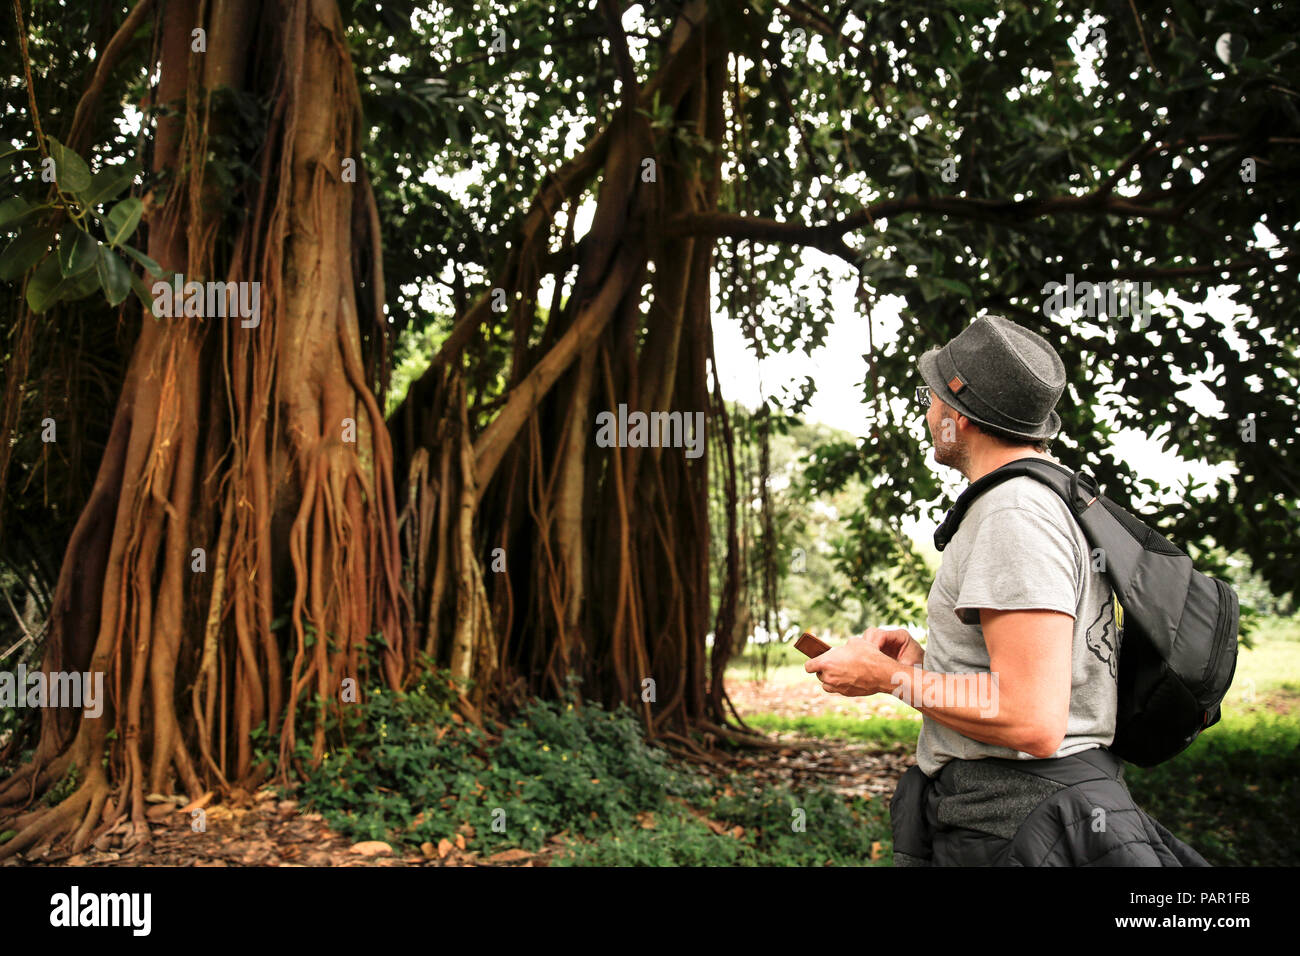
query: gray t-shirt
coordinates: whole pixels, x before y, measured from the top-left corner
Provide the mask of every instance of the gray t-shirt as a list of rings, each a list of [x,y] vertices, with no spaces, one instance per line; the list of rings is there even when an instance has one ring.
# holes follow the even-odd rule
[[[923,666],[925,670],[946,673],[989,672],[990,660],[979,619],[979,609],[1006,610],[1044,609],[1064,612],[1074,617],[1069,714],[1066,733],[1056,758],[1113,742],[1117,702],[1117,634],[1110,584],[1095,564],[1091,548],[1073,516],[1053,490],[1029,476],[1008,479],[982,494],[972,505],[945,550],[928,599],[928,629]],[[975,740],[924,716],[916,755],[921,771],[933,777],[951,758],[976,759],[987,757],[1034,759],[1031,754]]]

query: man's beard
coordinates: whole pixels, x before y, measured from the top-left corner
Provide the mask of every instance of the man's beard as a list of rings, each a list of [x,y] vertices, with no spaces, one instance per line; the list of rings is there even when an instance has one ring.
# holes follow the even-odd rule
[[[962,441],[944,442],[936,435],[934,439],[935,459],[938,464],[949,466],[965,473],[970,460],[968,443]]]

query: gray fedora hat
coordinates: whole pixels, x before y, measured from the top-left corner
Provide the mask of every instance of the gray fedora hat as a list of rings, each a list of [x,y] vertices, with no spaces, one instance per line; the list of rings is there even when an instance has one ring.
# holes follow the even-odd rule
[[[976,319],[945,346],[927,351],[918,361],[923,380],[942,401],[975,422],[1026,440],[1052,438],[1062,425],[1054,408],[1065,386],[1065,367],[1053,347],[1041,336],[1001,316],[985,316]]]

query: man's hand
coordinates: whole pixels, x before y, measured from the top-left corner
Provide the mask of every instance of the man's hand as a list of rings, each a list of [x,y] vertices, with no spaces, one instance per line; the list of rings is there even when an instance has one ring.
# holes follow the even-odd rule
[[[805,671],[817,674],[825,691],[851,697],[872,695],[878,693],[890,693],[896,685],[892,675],[900,671],[900,664],[911,666],[883,652],[877,643],[864,637],[852,638],[848,642],[806,662]],[[910,650],[903,645],[902,651]]]
[[[910,632],[905,629],[893,629],[871,628],[862,635],[863,639],[877,647],[881,652],[906,666],[922,666],[924,658],[924,650],[919,643],[912,638]]]

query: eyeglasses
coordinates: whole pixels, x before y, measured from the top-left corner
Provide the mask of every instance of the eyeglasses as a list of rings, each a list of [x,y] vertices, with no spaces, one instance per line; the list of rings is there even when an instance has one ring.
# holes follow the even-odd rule
[[[927,385],[923,385],[916,388],[915,397],[916,402],[922,407],[927,408],[931,406],[931,388]]]

